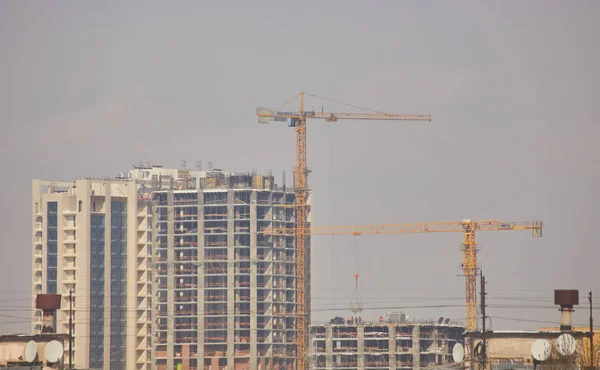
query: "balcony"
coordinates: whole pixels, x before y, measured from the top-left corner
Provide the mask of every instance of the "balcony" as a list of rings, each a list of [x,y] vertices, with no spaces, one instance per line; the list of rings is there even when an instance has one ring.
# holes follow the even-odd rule
[[[141,341],[137,346],[136,349],[139,350],[144,350],[149,349],[149,347],[145,341]],[[159,357],[158,355],[158,351],[157,353],[157,357]],[[164,356],[165,358],[166,356],[166,352]]]
[[[63,226],[63,230],[68,231],[73,231],[77,229],[75,223],[73,222],[65,222]]]
[[[148,226],[148,225],[144,223],[145,224],[139,224],[137,227],[137,231],[141,233],[141,232],[152,231],[152,226]]]
[[[73,248],[69,248],[63,251],[63,257],[76,257],[76,253],[74,249]]]

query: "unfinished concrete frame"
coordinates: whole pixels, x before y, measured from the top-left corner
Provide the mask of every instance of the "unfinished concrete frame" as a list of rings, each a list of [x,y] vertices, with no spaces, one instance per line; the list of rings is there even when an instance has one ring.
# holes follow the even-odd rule
[[[295,248],[294,237],[280,236],[266,236],[259,232],[266,227],[295,227],[294,190],[240,189],[211,189],[160,191],[153,193],[154,229],[154,288],[155,306],[154,367],[158,369],[173,369],[181,362],[183,369],[292,369],[295,363],[296,348],[295,316]]]

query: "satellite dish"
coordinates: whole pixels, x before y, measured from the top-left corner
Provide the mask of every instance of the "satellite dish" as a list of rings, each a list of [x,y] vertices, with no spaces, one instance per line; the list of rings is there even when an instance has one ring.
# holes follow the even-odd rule
[[[463,361],[464,357],[465,354],[463,345],[459,343],[458,343],[454,345],[452,353],[454,363],[459,363]]]
[[[53,340],[48,343],[45,348],[45,358],[47,362],[51,363],[55,363],[59,362],[62,358],[64,353],[63,345],[59,342],[55,340]]]
[[[550,356],[551,350],[551,345],[549,341],[542,339],[537,339],[532,343],[531,350],[532,357],[536,360],[541,362],[546,360]]]
[[[37,346],[35,341],[32,340],[27,343],[25,350],[24,358],[26,362],[30,363],[34,362],[35,359],[37,355]]]
[[[577,344],[575,338],[571,335],[566,333],[561,335],[556,339],[556,343],[557,349],[560,354],[564,356],[570,356],[575,352]]]

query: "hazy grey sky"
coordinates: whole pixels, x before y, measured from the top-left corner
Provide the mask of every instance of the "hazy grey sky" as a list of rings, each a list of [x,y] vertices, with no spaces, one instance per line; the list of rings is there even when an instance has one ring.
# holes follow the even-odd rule
[[[310,121],[308,139],[310,182],[315,190],[314,224],[363,224],[473,219],[544,220],[544,239],[532,239],[529,232],[478,233],[479,260],[487,277],[491,316],[558,322],[559,314],[555,308],[514,308],[524,304],[551,307],[553,288],[579,288],[582,304],[590,288],[600,297],[598,234],[600,103],[599,1],[508,1],[498,2],[401,1],[205,2],[36,2],[4,1],[0,3],[0,156],[2,207],[0,214],[0,332],[28,331],[28,326],[12,316],[29,318],[29,312],[12,308],[27,306],[31,287],[31,178],[70,179],[83,175],[114,175],[142,159],[177,167],[181,158],[211,160],[220,168],[291,170],[294,164],[294,132],[283,124],[259,125],[253,112],[257,105],[276,107],[302,90],[350,103],[394,113],[432,113],[433,123],[338,122],[333,127],[321,121]],[[464,280],[460,276],[462,234],[335,237],[335,251],[330,237],[314,238],[314,318],[324,320],[334,313],[322,309],[347,306],[353,289],[353,272],[361,273],[361,291],[367,307],[464,305]],[[463,307],[403,309],[412,318],[465,317]],[[536,328],[547,324],[493,318],[493,329]],[[310,100],[307,106],[335,111],[340,106]],[[587,309],[581,306],[574,316],[577,323],[587,323]],[[383,308],[362,315],[374,319],[392,308]],[[530,301],[508,299],[533,296]]]

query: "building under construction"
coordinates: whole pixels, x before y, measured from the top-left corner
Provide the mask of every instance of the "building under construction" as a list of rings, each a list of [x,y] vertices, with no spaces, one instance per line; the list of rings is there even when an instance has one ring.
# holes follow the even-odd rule
[[[213,171],[205,176],[190,175],[180,188],[170,186],[152,192],[153,216],[153,278],[154,334],[153,367],[159,369],[229,369],[291,369],[295,367],[296,355],[295,299],[296,291],[296,253],[294,236],[269,236],[260,232],[267,227],[295,227],[295,195],[293,189],[276,185],[272,175],[236,174]],[[150,175],[149,181],[163,181]],[[160,188],[159,184],[153,184],[152,189]]]
[[[455,343],[462,343],[463,326],[453,323],[448,319],[441,318],[437,321],[407,322],[402,314],[398,314],[385,321],[369,322],[348,324],[334,321],[324,325],[311,325],[310,330],[310,342],[309,347],[310,353],[311,369],[350,369],[366,370],[385,369],[417,369],[448,364],[452,364],[452,351]]]

